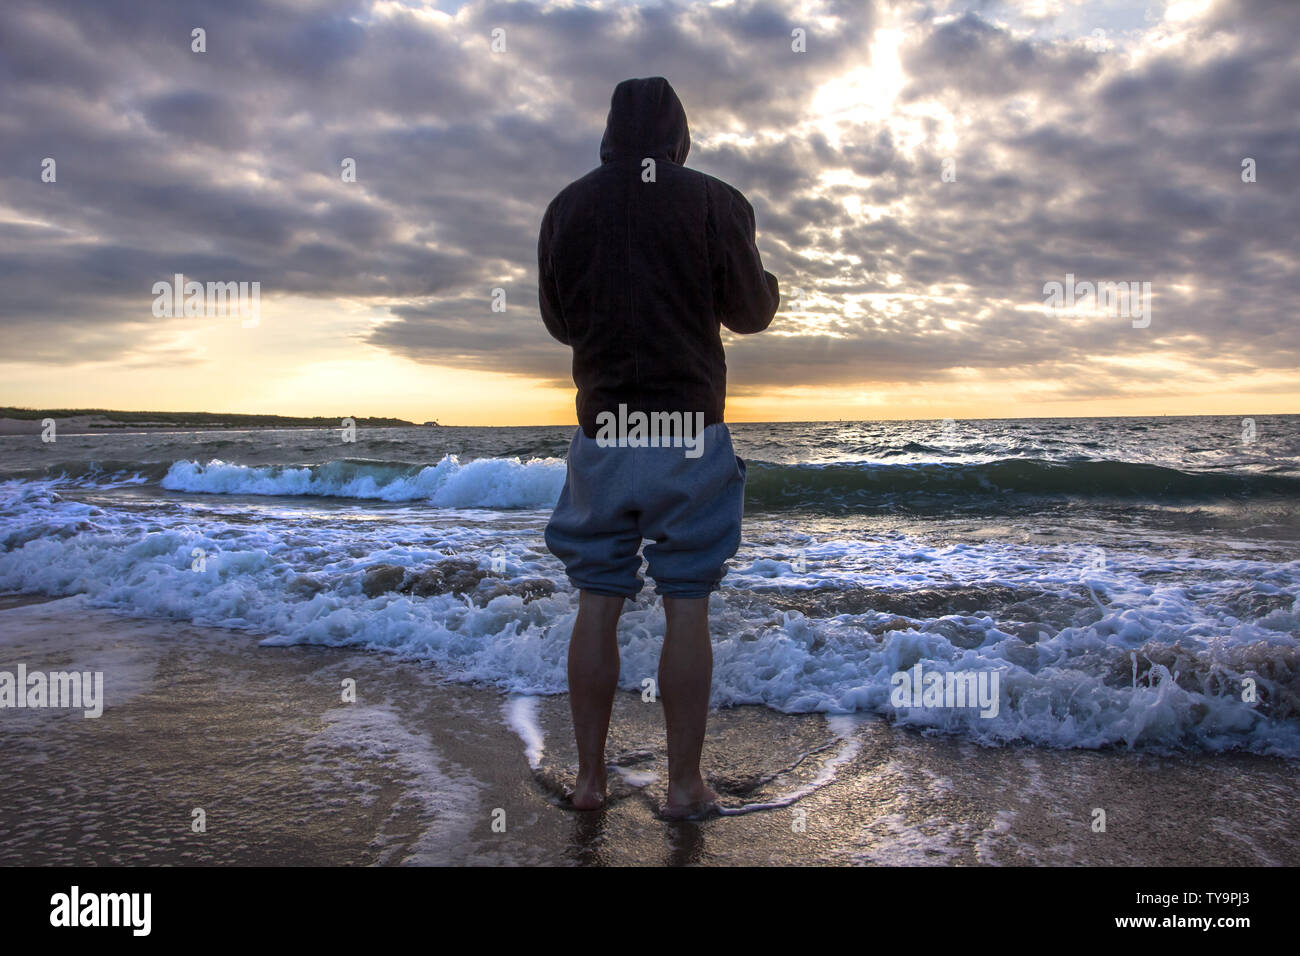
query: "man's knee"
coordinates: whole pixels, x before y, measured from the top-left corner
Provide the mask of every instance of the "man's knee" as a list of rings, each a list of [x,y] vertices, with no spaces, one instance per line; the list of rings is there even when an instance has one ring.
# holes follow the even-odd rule
[[[617,620],[627,599],[626,595],[586,589],[581,589],[579,599],[579,613],[590,614],[602,620],[607,620],[611,618]]]
[[[676,597],[664,596],[665,617],[670,631],[679,631],[684,628],[694,631],[701,624],[703,632],[707,637],[708,607],[708,595],[696,597]]]

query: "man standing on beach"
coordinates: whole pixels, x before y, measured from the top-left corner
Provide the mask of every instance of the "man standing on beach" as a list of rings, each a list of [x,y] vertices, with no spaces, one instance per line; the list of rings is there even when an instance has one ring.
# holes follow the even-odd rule
[[[752,207],[740,192],[723,181],[683,166],[690,143],[685,111],[666,78],[652,77],[617,84],[600,148],[601,165],[558,193],[542,219],[538,248],[540,309],[545,326],[558,341],[572,347],[579,425],[570,446],[566,482],[546,531],[546,545],[562,562],[580,598],[568,656],[568,679],[580,768],[571,801],[576,809],[600,808],[606,794],[605,742],[620,668],[616,629],[624,601],[642,590],[640,543],[658,594],[664,598],[666,632],[657,676],[667,730],[669,783],[663,815],[680,819],[708,812],[718,799],[699,772],[713,672],[707,603],[739,546],[745,473],[723,419],[726,367],[719,325],[741,334],[766,330],[779,304],[778,280],[761,266]]]

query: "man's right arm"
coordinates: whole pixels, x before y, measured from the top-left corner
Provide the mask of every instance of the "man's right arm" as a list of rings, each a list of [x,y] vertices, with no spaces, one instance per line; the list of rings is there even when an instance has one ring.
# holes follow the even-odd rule
[[[763,269],[761,257],[756,245],[756,226],[752,206],[739,191],[719,181],[722,188],[714,193],[718,201],[713,204],[714,246],[711,252],[713,291],[715,312],[722,324],[734,332],[744,334],[761,332],[769,326],[779,306],[778,278]]]
[[[551,262],[551,235],[554,200],[545,212],[539,233],[538,248],[538,275],[540,312],[545,325],[552,336],[565,345],[571,344],[567,326],[564,320],[560,302],[559,292]]]

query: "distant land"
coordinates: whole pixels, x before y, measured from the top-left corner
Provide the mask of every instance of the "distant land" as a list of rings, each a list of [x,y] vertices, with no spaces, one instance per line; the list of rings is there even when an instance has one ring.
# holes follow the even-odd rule
[[[184,428],[207,429],[258,428],[339,428],[345,415],[305,417],[259,414],[192,412],[131,411],[100,409],[39,409],[0,406],[0,434],[35,434],[42,430],[43,419],[54,419],[60,431],[138,428]],[[362,417],[352,416],[358,427],[420,427],[415,423],[397,418]]]

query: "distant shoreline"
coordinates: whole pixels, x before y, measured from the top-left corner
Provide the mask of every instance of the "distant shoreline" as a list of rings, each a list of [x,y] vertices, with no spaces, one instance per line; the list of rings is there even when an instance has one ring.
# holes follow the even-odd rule
[[[0,435],[40,434],[44,430],[43,420],[53,419],[59,431],[76,433],[133,429],[174,429],[221,430],[258,428],[275,429],[289,429],[340,428],[345,416],[329,417],[316,416],[312,417],[228,413],[121,411],[97,409],[62,409],[40,410],[0,406]],[[443,427],[418,423],[395,418],[353,417],[357,427]]]
[[[176,430],[303,429],[340,428],[344,416],[290,416],[265,414],[189,412],[126,411],[102,409],[36,409],[0,405],[0,436],[41,434],[43,419],[54,418],[61,433],[90,434],[129,430]],[[458,427],[517,428],[576,427],[576,422],[520,425],[460,426],[429,422],[414,422],[396,418],[352,416],[358,428],[454,428]],[[1019,418],[962,418],[955,421],[977,422],[1058,420],[1063,421],[1081,421],[1105,419],[1200,418],[1237,419],[1242,414],[1209,414],[1081,416],[1026,416]],[[728,420],[729,425],[774,424],[848,424],[872,422],[947,421],[935,418],[907,419],[886,418],[796,421]],[[1297,412],[1254,412],[1253,417],[1294,417]]]

